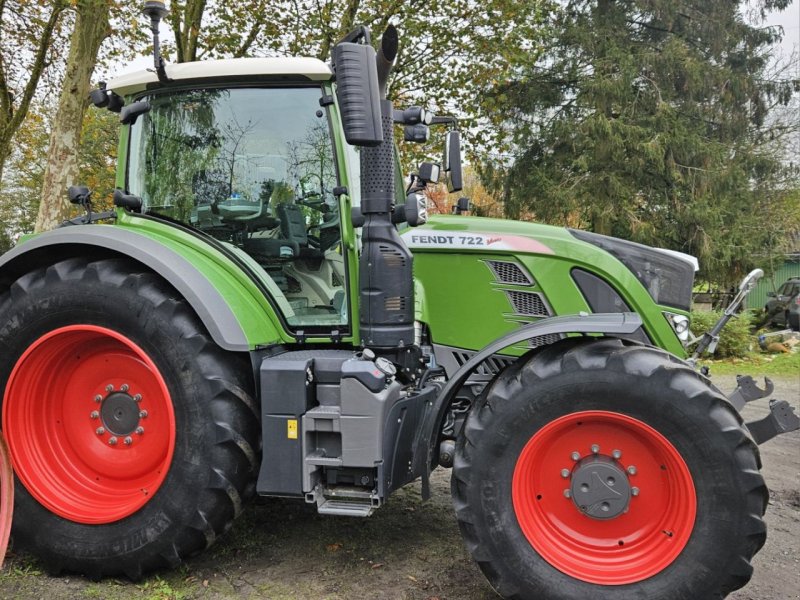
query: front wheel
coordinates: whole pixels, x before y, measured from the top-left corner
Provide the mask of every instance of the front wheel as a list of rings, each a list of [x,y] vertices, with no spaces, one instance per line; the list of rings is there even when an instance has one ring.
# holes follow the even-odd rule
[[[748,582],[752,571],[749,561],[765,542],[764,512],[767,498],[756,446],[729,402],[688,366],[665,352],[616,340],[568,340],[518,361],[494,382],[472,410],[456,450],[452,486],[457,518],[469,549],[494,588],[505,598],[563,600],[581,598],[625,600],[638,598],[680,600],[721,598]]]

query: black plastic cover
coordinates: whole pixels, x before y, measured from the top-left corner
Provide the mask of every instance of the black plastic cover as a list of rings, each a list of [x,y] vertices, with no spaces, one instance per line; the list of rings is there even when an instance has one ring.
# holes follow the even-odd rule
[[[333,62],[336,76],[337,94],[346,139],[349,144],[359,146],[376,146],[383,142],[383,135],[375,51],[371,46],[347,42],[343,42],[336,45],[333,50]]]
[[[622,313],[631,312],[629,305],[611,285],[598,276],[581,269],[573,269],[571,273],[572,277],[593,313]],[[634,333],[623,336],[626,338],[650,344],[651,340],[640,326]]]
[[[632,272],[648,291],[657,304],[678,308],[684,310],[690,311],[694,278],[694,265],[687,261],[654,248],[625,240],[579,230],[569,229],[570,233],[576,238],[602,248],[617,258]]]

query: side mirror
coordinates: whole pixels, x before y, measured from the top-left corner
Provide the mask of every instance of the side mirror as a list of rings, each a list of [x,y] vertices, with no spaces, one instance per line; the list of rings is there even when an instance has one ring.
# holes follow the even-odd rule
[[[379,146],[383,141],[383,134],[375,50],[369,45],[350,42],[341,42],[334,47],[332,54],[336,77],[338,103],[341,113],[345,137],[349,144],[357,146]]]
[[[776,292],[772,291],[768,291],[766,294],[767,297],[776,297]]]
[[[448,175],[448,188],[449,192],[455,192],[463,190],[463,177],[461,161],[461,154],[460,131],[453,130],[448,132],[446,136],[445,147],[443,161],[443,169]]]

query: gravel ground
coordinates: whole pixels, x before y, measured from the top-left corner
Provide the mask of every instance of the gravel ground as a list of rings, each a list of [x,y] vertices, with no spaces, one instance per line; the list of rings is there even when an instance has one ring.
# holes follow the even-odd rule
[[[269,500],[250,508],[230,533],[209,551],[175,571],[164,572],[138,583],[114,580],[95,583],[76,576],[51,577],[42,574],[35,560],[12,553],[0,578],[0,598],[19,599],[101,598],[118,599],[221,599],[226,598],[325,599],[379,598],[389,600],[491,599],[496,597],[463,548],[452,512],[449,495],[449,471],[439,469],[433,480],[434,499],[427,503],[420,502],[418,485],[408,487],[393,495],[388,505],[369,519],[322,518],[301,504]],[[772,493],[766,517],[769,529],[767,544],[754,560],[755,573],[749,585],[728,597],[735,600],[800,600],[800,431],[774,439],[762,447],[763,472]],[[800,407],[800,372],[796,378],[775,378],[779,396]],[[767,401],[760,401],[747,406],[744,417],[748,420],[767,414]],[[734,377],[720,377],[715,382],[728,392],[735,386]]]

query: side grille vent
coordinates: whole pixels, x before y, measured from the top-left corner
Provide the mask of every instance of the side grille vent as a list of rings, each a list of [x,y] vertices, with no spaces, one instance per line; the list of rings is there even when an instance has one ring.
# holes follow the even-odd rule
[[[385,300],[385,310],[390,312],[403,311],[406,305],[406,298],[401,296],[395,296],[393,297],[387,297]]]
[[[379,249],[383,259],[388,267],[404,267],[406,263],[406,259],[402,254],[390,246],[380,245]]]
[[[550,316],[550,312],[548,308],[540,294],[535,292],[528,292],[513,290],[504,290],[513,308],[515,314],[537,317],[546,317]]]
[[[474,373],[481,375],[488,375],[492,376],[498,373],[514,362],[517,359],[513,357],[506,357],[499,355],[494,355],[481,363]],[[463,366],[476,353],[463,351],[453,351],[453,356],[459,367]]]
[[[528,347],[535,348],[551,344],[557,342],[565,337],[564,335],[560,334],[550,334],[548,335],[538,336],[530,339],[528,343]]]
[[[530,286],[535,284],[532,277],[517,264],[513,262],[499,261],[490,260],[485,262],[492,271],[498,283],[505,284]]]

